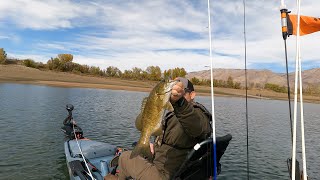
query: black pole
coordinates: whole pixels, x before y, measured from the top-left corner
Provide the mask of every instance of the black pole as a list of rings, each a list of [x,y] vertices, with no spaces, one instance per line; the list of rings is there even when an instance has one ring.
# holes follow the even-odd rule
[[[288,104],[289,102],[289,117],[290,121],[291,135],[291,142],[293,145],[293,132],[292,125],[291,106],[290,89],[289,77],[288,66],[287,48],[286,38],[290,35],[292,34],[289,31],[290,27],[288,27],[288,18],[289,20],[288,13],[289,13],[287,9],[281,9],[280,12],[281,12],[281,16],[282,32],[282,36],[284,41],[285,51],[286,68],[287,84]]]
[[[288,97],[289,113],[290,124],[291,132],[291,141],[293,144],[293,134],[292,123],[292,119],[291,104],[290,89],[289,77],[288,66],[287,50],[287,44],[285,39],[284,38],[285,51],[286,67],[287,84],[287,93]]]

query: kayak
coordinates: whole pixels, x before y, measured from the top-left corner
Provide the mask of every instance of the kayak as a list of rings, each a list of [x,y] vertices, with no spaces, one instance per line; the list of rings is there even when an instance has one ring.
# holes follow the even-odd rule
[[[63,122],[64,126],[61,128],[65,135],[66,139],[64,143],[65,156],[70,178],[72,180],[102,180],[108,173],[117,174],[118,162],[119,157],[122,151],[126,151],[127,149],[118,147],[107,143],[91,140],[84,137],[82,129],[73,121],[72,112],[74,106],[68,103],[67,108],[69,115]],[[221,171],[221,167],[220,160],[227,148],[232,138],[230,134],[216,138],[216,150],[217,166],[215,167],[213,163],[213,141],[211,137],[195,145],[193,149],[190,149],[190,152],[181,166],[172,177],[172,179],[182,179],[186,180],[197,179],[208,179],[214,175],[213,169],[216,168],[218,175]]]
[[[107,143],[91,140],[83,137],[83,132],[81,128],[74,123],[72,115],[73,105],[69,104],[66,107],[69,113],[68,117],[64,121],[64,126],[61,128],[64,133],[66,138],[64,144],[64,149],[69,175],[71,180],[90,180],[94,179],[99,180],[103,180],[104,176],[116,170],[117,166],[116,166],[119,155],[119,147]]]
[[[72,180],[79,180],[92,179],[92,177],[98,180],[102,179],[116,167],[111,167],[110,162],[115,156],[117,150],[116,146],[106,143],[90,140],[83,140],[71,140],[65,141],[64,145],[66,160],[70,178]],[[87,172],[89,167],[90,172],[91,173]],[[93,175],[90,177],[90,173]]]

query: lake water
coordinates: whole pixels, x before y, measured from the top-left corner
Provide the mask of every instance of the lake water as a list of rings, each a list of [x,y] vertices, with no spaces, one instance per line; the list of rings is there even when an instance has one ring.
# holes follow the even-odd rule
[[[122,91],[75,88],[62,88],[43,86],[12,84],[0,84],[0,179],[8,180],[31,179],[68,179],[68,175],[63,146],[64,138],[63,133],[59,130],[67,113],[64,106],[69,103],[73,104],[75,108],[73,115],[78,124],[84,131],[84,135],[91,139],[111,143],[115,145],[127,147],[140,136],[134,125],[134,120],[140,109],[141,101],[148,93]],[[291,141],[287,101],[248,99],[249,112],[249,147],[250,179],[289,179],[286,162],[291,153]],[[222,167],[222,172],[217,179],[247,179],[247,170],[245,102],[245,98],[215,97],[216,123],[216,133],[218,137],[229,133],[233,135],[233,139],[221,161]],[[304,104],[307,165],[307,171],[311,179],[320,179],[320,133],[319,129],[320,123],[319,104]],[[202,103],[210,109],[211,103],[210,97],[196,97],[197,101]],[[298,144],[298,158],[301,158],[300,138]],[[300,159],[300,165],[302,170],[302,163]]]

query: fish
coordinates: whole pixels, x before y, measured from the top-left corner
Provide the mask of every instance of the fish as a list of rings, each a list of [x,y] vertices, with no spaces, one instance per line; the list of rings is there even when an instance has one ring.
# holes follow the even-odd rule
[[[139,140],[131,153],[130,158],[133,158],[139,155],[144,158],[151,160],[153,156],[151,152],[150,145],[150,136],[160,136],[162,133],[162,121],[167,111],[173,111],[172,103],[171,105],[170,101],[171,91],[173,87],[179,81],[169,80],[163,80],[157,84],[151,91],[148,96],[149,97],[144,98],[142,102],[141,111],[136,120],[136,128],[141,132]]]

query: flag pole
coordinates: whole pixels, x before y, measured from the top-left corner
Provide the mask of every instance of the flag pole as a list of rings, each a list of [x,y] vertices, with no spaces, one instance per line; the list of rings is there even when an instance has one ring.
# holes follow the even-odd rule
[[[287,19],[288,17],[288,13],[289,13],[284,4],[283,0],[281,2],[280,10],[281,14],[282,36],[284,41],[285,51],[286,70],[287,84],[287,92],[289,108],[290,130],[291,128],[291,144],[293,140],[292,120],[291,104],[290,89],[289,76],[288,67],[288,63],[287,46],[287,38],[290,34],[288,32],[288,23]]]
[[[296,40],[296,60],[295,77],[295,81],[294,100],[294,112],[293,131],[293,135],[292,154],[292,164],[291,168],[292,180],[295,180],[295,176],[296,160],[295,162],[296,156],[296,149],[297,123],[297,100],[298,82],[298,76],[299,70],[298,65],[299,67],[300,51],[300,0],[297,0],[297,21]]]

